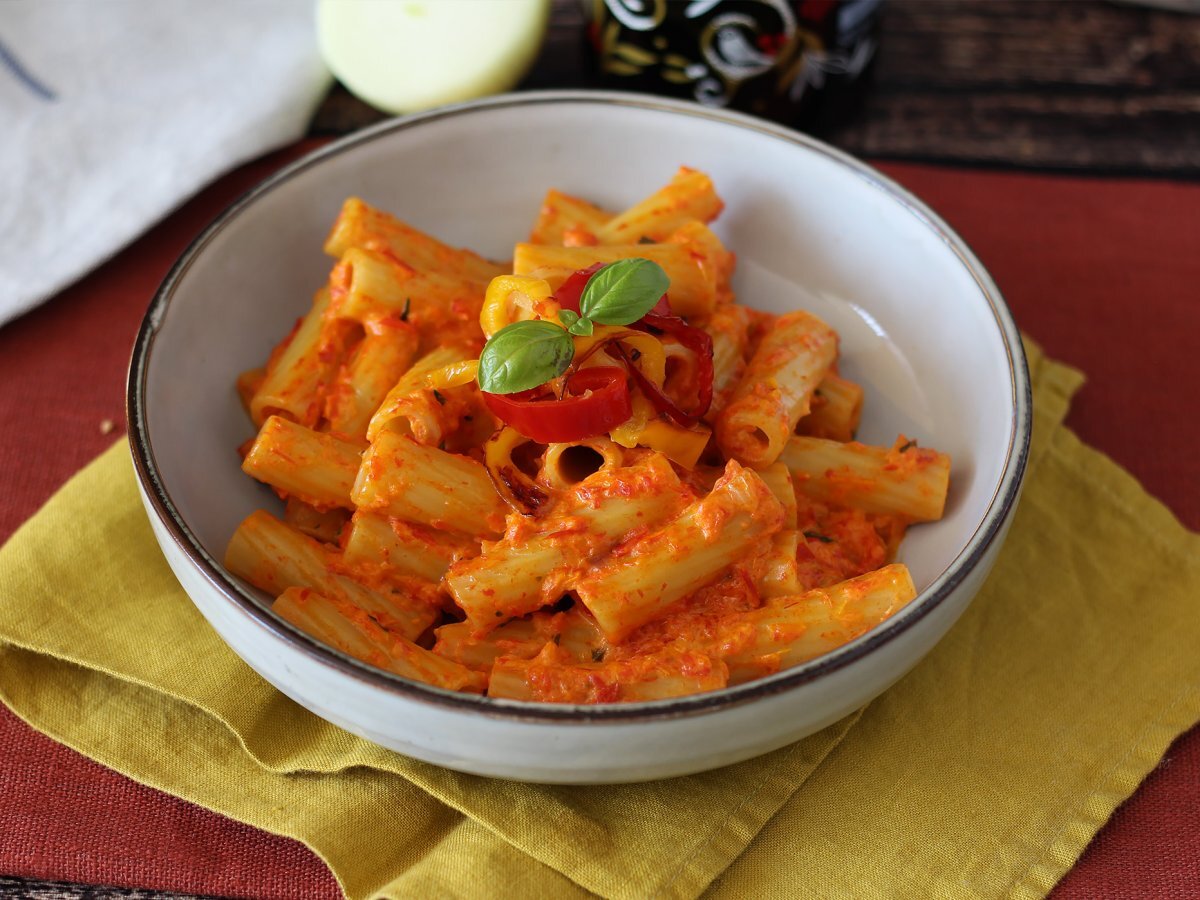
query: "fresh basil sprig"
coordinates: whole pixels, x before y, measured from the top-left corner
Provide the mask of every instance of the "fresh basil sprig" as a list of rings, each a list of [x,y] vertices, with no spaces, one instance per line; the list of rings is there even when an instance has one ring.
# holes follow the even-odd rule
[[[477,378],[481,389],[489,393],[508,394],[532,389],[564,373],[574,357],[574,344],[568,332],[551,322],[536,320],[529,320],[513,323],[499,330],[489,339],[480,356]]]
[[[560,320],[567,329],[569,333],[582,336],[590,336],[593,332],[593,323],[591,319],[583,317],[571,310],[560,310],[558,315]]]
[[[528,390],[563,374],[574,357],[574,345],[570,335],[591,336],[595,323],[618,326],[636,322],[652,309],[669,287],[669,278],[658,263],[642,258],[629,258],[613,262],[596,271],[588,281],[580,297],[581,314],[562,309],[558,315],[563,328],[545,320],[530,320],[513,323],[496,332],[485,345],[479,361],[478,380],[481,389],[489,393],[506,394]]]
[[[645,258],[630,258],[616,261],[601,268],[588,281],[580,299],[581,316],[597,323],[618,326],[635,322],[651,310],[669,287],[669,278],[660,265]]]

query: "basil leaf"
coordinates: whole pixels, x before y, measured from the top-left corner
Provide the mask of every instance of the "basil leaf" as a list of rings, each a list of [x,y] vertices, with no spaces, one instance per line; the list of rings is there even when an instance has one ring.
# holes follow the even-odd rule
[[[573,310],[559,310],[558,317],[571,335],[590,336],[593,334],[593,324],[591,320],[576,313]]]
[[[503,328],[490,338],[480,355],[477,379],[481,389],[489,393],[508,394],[536,387],[560,375],[567,369],[574,355],[574,344],[567,332],[550,321],[532,320],[513,323]]]
[[[583,316],[601,324],[624,325],[635,322],[648,312],[668,289],[670,281],[662,267],[650,260],[642,258],[631,258],[616,261],[601,268],[588,281],[579,301]]]

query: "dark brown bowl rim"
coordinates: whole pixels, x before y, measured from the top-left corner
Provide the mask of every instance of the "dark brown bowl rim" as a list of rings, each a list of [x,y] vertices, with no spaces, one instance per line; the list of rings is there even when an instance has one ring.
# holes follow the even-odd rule
[[[273,174],[234,201],[190,243],[165,277],[151,301],[134,343],[127,383],[129,437],[135,469],[149,505],[169,535],[199,573],[239,611],[276,638],[346,676],[417,701],[449,709],[517,721],[573,723],[603,723],[649,721],[714,712],[795,688],[855,663],[901,635],[941,605],[976,566],[1000,535],[1017,501],[1028,458],[1032,410],[1031,384],[1020,335],[996,285],[962,238],[924,204],[899,185],[867,165],[807,135],[747,115],[654,96],[613,92],[564,90],[508,94],[382,122],[322,147]],[[982,520],[960,552],[926,590],[896,615],[857,639],[807,663],[764,678],[717,691],[657,701],[593,706],[513,701],[459,693],[396,676],[355,659],[312,638],[271,612],[259,599],[241,586],[205,549],[181,517],[160,476],[149,437],[145,400],[149,356],[177,285],[211,239],[257,198],[330,157],[394,132],[478,111],[520,106],[581,103],[623,106],[713,120],[805,148],[840,164],[908,210],[957,255],[988,302],[1007,352],[1012,394],[1011,436],[999,482]]]

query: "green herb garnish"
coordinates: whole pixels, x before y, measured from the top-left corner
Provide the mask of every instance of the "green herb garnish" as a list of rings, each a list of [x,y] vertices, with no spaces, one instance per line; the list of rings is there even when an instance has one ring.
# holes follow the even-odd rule
[[[558,315],[560,320],[570,334],[584,336],[590,336],[593,332],[593,324],[592,320],[583,317],[571,310],[560,310]]]
[[[669,279],[662,267],[653,261],[642,258],[631,258],[617,261],[603,267],[589,279],[579,300],[582,316],[600,324],[625,325],[636,321],[652,309],[668,288]]]
[[[597,270],[588,281],[580,297],[581,314],[562,309],[558,315],[562,328],[550,321],[532,320],[513,323],[496,332],[485,345],[479,360],[478,381],[482,391],[498,394],[511,394],[537,387],[563,374],[574,359],[574,344],[570,335],[590,336],[595,323],[618,326],[634,323],[656,305],[669,286],[669,278],[658,263],[642,258],[617,260]]]
[[[532,389],[564,373],[574,357],[574,345],[567,331],[550,321],[530,320],[510,324],[494,334],[484,347],[479,360],[478,381],[481,389],[489,393],[508,394]]]
[[[823,543],[829,543],[834,542],[835,539],[826,535],[813,531],[804,531],[802,535],[806,538],[813,539]]]

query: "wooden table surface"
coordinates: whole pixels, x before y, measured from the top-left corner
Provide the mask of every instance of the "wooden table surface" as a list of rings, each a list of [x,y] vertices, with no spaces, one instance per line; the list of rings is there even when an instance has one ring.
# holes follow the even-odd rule
[[[1131,4],[1080,0],[889,0],[884,4],[880,50],[862,108],[854,119],[817,135],[856,155],[871,158],[1052,171],[1194,179],[1200,176],[1200,16]],[[591,87],[582,47],[583,7],[577,0],[556,0],[545,49],[521,88]],[[0,895],[55,900],[62,898],[184,898],[180,894],[35,881],[0,876]],[[310,132],[315,135],[342,134],[385,118],[336,85],[315,115]]]
[[[884,0],[880,47],[862,109],[852,121],[814,133],[852,154],[865,157],[1057,171],[1200,178],[1200,15],[1097,0]],[[556,0],[544,51],[521,88],[594,87],[583,48],[584,11],[580,0]],[[313,134],[343,134],[386,117],[336,86],[313,119]]]

